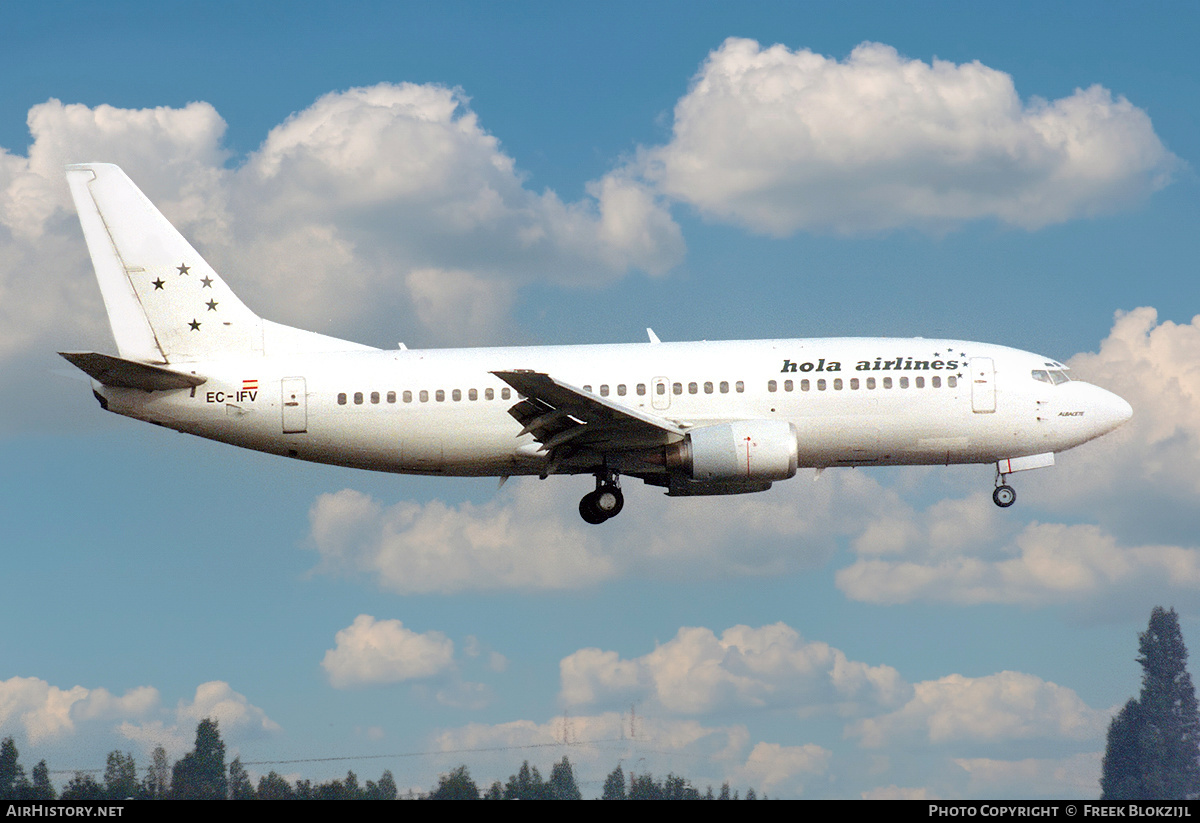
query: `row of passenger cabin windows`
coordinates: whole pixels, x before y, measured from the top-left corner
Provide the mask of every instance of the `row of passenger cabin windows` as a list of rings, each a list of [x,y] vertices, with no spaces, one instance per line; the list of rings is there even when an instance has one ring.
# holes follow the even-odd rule
[[[794,381],[790,379],[782,381],[783,392],[793,392],[797,381],[801,392],[811,391],[815,382],[816,391],[826,391],[831,383],[834,391],[841,391],[847,382],[850,390],[858,390],[863,387],[868,390],[876,389],[879,384],[884,389],[892,389],[898,383],[899,388],[906,389],[912,386],[919,389],[926,387],[926,378],[922,375],[911,379],[905,375],[896,379],[889,376],[880,379],[878,385],[876,377],[868,377],[860,382],[860,378],[854,377],[844,381],[842,377],[830,380],[819,378],[815,380],[805,379]],[[940,388],[943,380],[939,374],[929,378],[929,385],[933,388]],[[945,383],[948,388],[957,387],[957,376],[951,375],[946,377]],[[769,392],[776,392],[780,389],[777,380],[769,380],[767,386]]]
[[[814,383],[817,391],[827,391],[831,382],[833,391],[842,391],[847,381],[850,390],[875,389],[880,385],[886,390],[894,387],[894,377],[882,377],[878,385],[875,377],[868,377],[861,381],[856,377],[845,381],[841,378],[811,380],[806,378],[796,381],[789,379],[782,381],[783,392],[794,392],[798,381],[800,392],[812,391]],[[745,393],[744,380],[731,383],[727,381],[690,382],[686,384],[687,394],[714,393]],[[378,404],[385,401],[389,404],[397,404],[398,394],[395,390],[384,393],[376,392],[353,392],[353,404],[361,405],[367,402]],[[399,396],[403,403],[430,402],[431,392],[427,390],[404,390]],[[678,396],[684,394],[684,383],[674,381],[671,385],[671,393]],[[431,393],[436,402],[446,402],[447,390],[438,389]],[[654,394],[665,395],[668,388],[666,382],[658,382],[653,385]],[[478,401],[481,395],[477,389],[472,388],[465,391],[467,401]],[[456,402],[464,400],[464,390],[454,389],[449,392],[450,399]],[[926,387],[926,377],[918,376],[912,379],[912,385],[919,389]],[[492,388],[482,390],[483,400],[494,400],[497,392]],[[941,388],[942,376],[936,375],[929,378],[931,388]],[[645,396],[648,388],[644,382],[635,385],[635,395]],[[616,384],[615,389],[616,396],[627,396],[627,384]],[[499,389],[499,397],[503,400],[511,399],[512,393],[509,387]],[[779,381],[772,379],[766,384],[769,392],[779,392]],[[899,389],[910,388],[910,377],[903,376],[898,379]],[[346,405],[350,400],[348,393],[338,393],[337,400],[338,405]],[[606,397],[610,395],[610,385],[600,383],[599,396]],[[957,386],[957,377],[952,375],[946,377],[946,387],[953,388]],[[583,385],[585,391],[592,392],[592,385]]]
[[[723,394],[730,392],[731,384],[728,380],[717,383],[709,381],[703,383],[703,391],[707,394],[712,394],[717,391]],[[653,383],[654,393],[661,396],[666,394],[668,384],[664,381]],[[684,384],[679,382],[671,383],[671,390],[674,395],[681,395],[684,391]],[[688,394],[697,394],[700,390],[700,384],[696,382],[687,383]],[[626,396],[628,387],[624,384],[616,384],[615,389],[616,396]],[[607,384],[599,384],[599,395],[603,397],[609,396],[611,387]],[[639,383],[635,387],[636,395],[645,396],[647,392],[647,384]],[[735,393],[744,393],[744,381],[737,381],[732,384]],[[588,392],[592,392],[592,385],[584,385],[583,389]]]
[[[369,393],[357,392],[352,393],[353,404],[360,405],[368,401],[372,404],[378,404],[384,401],[389,404],[397,403],[398,393],[394,390],[383,393],[377,391]],[[424,403],[430,401],[431,392],[427,390],[412,391],[406,390],[398,395],[403,403],[411,403],[415,400]],[[485,400],[494,400],[498,394],[494,388],[487,388],[482,391],[472,388],[465,391],[466,400],[477,401],[481,396]],[[431,393],[435,402],[444,402],[448,396],[446,390],[438,389]],[[512,389],[505,387],[499,390],[498,397],[504,401],[512,398]],[[460,401],[464,399],[464,392],[460,389],[454,389],[449,392],[451,400]],[[351,398],[345,392],[337,394],[337,404],[346,405]]]

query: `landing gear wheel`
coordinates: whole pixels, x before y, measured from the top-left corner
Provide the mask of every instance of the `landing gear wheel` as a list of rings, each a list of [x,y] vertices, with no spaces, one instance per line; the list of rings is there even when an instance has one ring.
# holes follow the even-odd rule
[[[1016,498],[1016,493],[1014,489],[1007,485],[1001,485],[996,487],[993,493],[993,501],[998,507],[1005,508],[1012,506],[1015,502]]]
[[[611,518],[620,513],[624,506],[623,494],[617,486],[605,485],[598,489],[593,494],[596,508],[600,511],[605,513],[605,518]]]
[[[593,492],[584,496],[579,503],[579,512],[583,520],[588,523],[594,525],[598,525],[608,519],[608,515],[600,510],[596,503],[597,492]]]
[[[624,502],[623,495],[618,485],[618,477],[616,472],[606,472],[596,474],[597,485],[595,490],[582,498],[579,505],[579,511],[581,516],[587,523],[595,525],[602,523],[620,513],[623,508]]]

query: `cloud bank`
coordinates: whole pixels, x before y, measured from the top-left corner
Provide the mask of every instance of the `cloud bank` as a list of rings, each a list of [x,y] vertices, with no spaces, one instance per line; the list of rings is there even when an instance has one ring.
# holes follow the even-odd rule
[[[1011,76],[976,61],[960,65],[936,59],[929,63],[903,57],[893,47],[865,41],[843,61],[779,45],[764,47],[749,39],[730,38],[710,55],[675,108],[672,138],[666,145],[644,149],[634,167],[664,195],[691,205],[711,219],[734,223],[756,232],[781,236],[804,230],[855,233],[910,227],[940,231],[985,218],[1028,230],[1115,210],[1139,201],[1167,183],[1180,161],[1163,146],[1144,111],[1097,85],[1058,100],[1020,99]]]

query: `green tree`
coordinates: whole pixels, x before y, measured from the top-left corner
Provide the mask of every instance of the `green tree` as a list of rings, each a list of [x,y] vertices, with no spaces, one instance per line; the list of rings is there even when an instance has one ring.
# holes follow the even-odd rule
[[[109,799],[118,800],[138,797],[140,788],[137,778],[137,768],[132,754],[114,750],[107,755],[104,779],[105,794]]]
[[[0,743],[0,799],[9,800],[18,800],[23,799],[28,786],[26,777],[23,769],[19,763],[19,753],[12,737],[6,737]]]
[[[1155,606],[1146,632],[1140,634],[1138,663],[1143,667],[1142,689],[1138,698],[1129,701],[1110,724],[1101,780],[1102,799],[1186,799],[1200,794],[1200,714],[1193,684],[1186,669],[1187,653],[1175,611]]]
[[[627,800],[625,778],[622,767],[618,764],[616,768],[607,776],[604,785],[601,799],[606,800]]]
[[[390,770],[385,770],[377,784],[375,781],[367,781],[366,788],[363,795],[365,799],[372,800],[395,800],[398,794],[398,790],[393,776]]]
[[[48,766],[43,758],[32,770],[32,777],[31,792],[28,799],[33,800],[55,800],[57,794],[49,776]]]
[[[257,799],[264,800],[289,800],[296,799],[296,794],[289,782],[273,770],[266,775],[260,778],[257,789]]]
[[[242,800],[255,799],[255,791],[248,774],[242,764],[239,756],[229,763],[228,782],[228,797],[232,800]]]
[[[227,782],[224,744],[220,737],[217,721],[206,717],[197,726],[195,748],[174,765],[172,776],[172,796],[178,799],[225,799],[227,795]]]
[[[65,801],[99,801],[107,799],[105,789],[88,773],[76,772],[63,791],[60,800]]]
[[[167,754],[165,748],[161,745],[157,745],[153,750],[151,763],[147,768],[147,772],[142,784],[144,796],[150,799],[162,799],[168,796],[170,789],[170,779],[171,771]]]
[[[433,800],[480,800],[480,793],[478,787],[471,777],[466,766],[461,765],[448,774],[440,776],[437,788],[427,798]]]
[[[505,786],[504,800],[539,800],[546,799],[548,794],[545,782],[536,767],[531,767],[526,759],[517,774],[511,776]]]
[[[582,800],[582,795],[576,783],[571,765],[565,755],[561,761],[553,765],[547,786],[550,799],[559,800]]]

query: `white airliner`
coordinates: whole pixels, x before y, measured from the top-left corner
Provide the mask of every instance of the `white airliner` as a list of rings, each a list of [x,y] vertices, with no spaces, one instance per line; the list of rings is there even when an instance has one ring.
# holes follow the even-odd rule
[[[868,338],[663,343],[648,329],[649,342],[640,344],[438,350],[383,350],[273,323],[253,313],[116,165],[94,163],[67,167],[68,179],[120,356],[68,351],[62,355],[93,378],[93,394],[108,411],[230,444],[303,460],[398,473],[475,476],[592,474],[597,486],[578,506],[585,521],[598,524],[621,512],[620,475],[634,476],[675,496],[754,493],[795,475],[799,467],[988,463],[996,464],[994,502],[1004,508],[1016,500],[1006,478],[1014,472],[1054,465],[1054,455],[1111,431],[1131,417],[1131,405],[1103,388],[1070,379],[1062,362],[997,345],[952,340]]]

